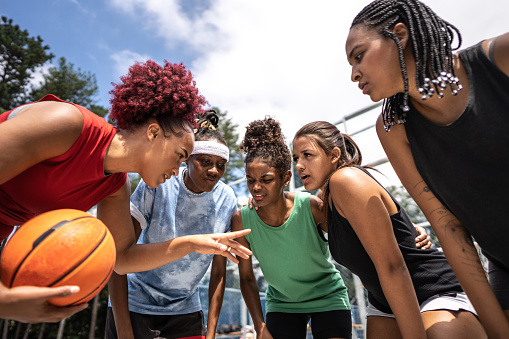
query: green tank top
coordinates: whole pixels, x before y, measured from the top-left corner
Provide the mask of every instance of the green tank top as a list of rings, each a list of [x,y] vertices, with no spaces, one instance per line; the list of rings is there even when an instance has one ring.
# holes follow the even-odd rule
[[[247,206],[241,209],[243,228],[253,230],[246,237],[250,245],[253,254],[258,260],[268,286],[266,293],[266,312],[309,313],[337,310],[349,310],[350,306],[346,288],[339,272],[328,259],[328,253],[327,242],[321,236],[315,224],[311,209],[309,193],[295,192],[294,205],[288,220],[282,225],[277,227],[266,225],[259,217],[255,209],[251,209]]]

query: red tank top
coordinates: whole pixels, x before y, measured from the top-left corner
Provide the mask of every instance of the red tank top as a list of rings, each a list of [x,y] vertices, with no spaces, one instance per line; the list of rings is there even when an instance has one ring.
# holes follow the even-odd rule
[[[117,130],[104,119],[78,105],[69,103],[78,108],[84,117],[84,124],[81,134],[71,148],[65,153],[54,158],[48,159],[33,166],[0,186],[0,240],[6,238],[12,230],[13,226],[20,225],[38,214],[55,209],[69,208],[87,211],[105,198],[113,194],[125,184],[127,173],[104,174],[103,165],[105,154]],[[52,95],[47,95],[39,101],[51,101],[66,102]],[[8,111],[0,115],[0,123],[5,122],[12,111]]]

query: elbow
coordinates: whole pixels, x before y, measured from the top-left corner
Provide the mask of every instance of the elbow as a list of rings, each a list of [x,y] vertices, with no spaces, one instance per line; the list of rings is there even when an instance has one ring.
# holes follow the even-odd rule
[[[129,270],[129,266],[127,262],[127,261],[117,254],[117,257],[114,268],[114,272],[119,275],[125,275],[133,272],[131,268],[131,270]]]
[[[404,275],[409,273],[408,269],[404,260],[401,257],[401,260],[392,260],[386,261],[382,264],[380,265],[376,265],[376,268],[379,276],[383,277],[384,276],[390,277],[403,274]]]
[[[119,267],[119,265],[115,265],[114,272],[118,275],[125,275],[129,273],[132,273],[130,272],[123,267]]]

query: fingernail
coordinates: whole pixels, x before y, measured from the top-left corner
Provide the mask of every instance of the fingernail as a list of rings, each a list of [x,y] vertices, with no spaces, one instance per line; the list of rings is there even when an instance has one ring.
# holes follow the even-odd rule
[[[70,288],[70,292],[74,294],[79,292],[80,288],[77,286],[73,286]]]

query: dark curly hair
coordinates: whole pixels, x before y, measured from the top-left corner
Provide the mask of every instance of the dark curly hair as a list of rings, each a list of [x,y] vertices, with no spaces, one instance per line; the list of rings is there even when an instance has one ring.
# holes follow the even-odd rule
[[[247,129],[243,140],[240,146],[241,150],[246,153],[246,157],[244,161],[246,165],[256,159],[261,160],[270,166],[275,168],[283,179],[285,174],[290,169],[292,160],[291,154],[283,136],[279,123],[271,117],[267,117],[263,120],[257,120],[250,123],[246,128]]]
[[[411,44],[411,49],[416,65],[415,82],[423,100],[437,92],[438,97],[443,97],[443,90],[449,85],[454,96],[462,88],[454,72],[452,51],[459,49],[461,45],[461,34],[457,28],[441,18],[426,5],[418,0],[376,0],[368,4],[354,19],[350,28],[359,24],[363,24],[377,30],[380,34],[393,40],[398,48],[401,69],[404,82],[404,91],[384,100],[383,111],[383,118],[385,127],[388,132],[391,125],[398,123],[404,123],[406,113],[409,109],[408,102],[409,92],[408,94],[409,85],[402,44],[391,30],[397,23],[403,23],[408,27]],[[453,48],[452,44],[456,34],[459,43]]]
[[[197,123],[198,127],[195,131],[195,141],[205,141],[214,140],[228,146],[225,138],[218,130],[219,118],[215,110],[211,109],[206,111],[206,112],[197,116]]]
[[[115,87],[109,92],[112,96],[110,100],[111,106],[110,116],[117,124],[120,129],[129,129],[143,124],[153,117],[161,125],[164,131],[168,130],[175,134],[182,129],[188,130],[196,126],[196,115],[204,112],[203,106],[208,103],[200,93],[190,71],[186,69],[183,63],[177,64],[170,63],[165,60],[164,67],[149,59],[144,63],[137,62],[130,68],[128,73],[120,78],[121,84],[111,84]]]

